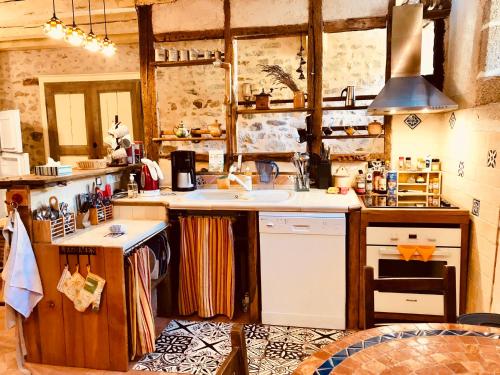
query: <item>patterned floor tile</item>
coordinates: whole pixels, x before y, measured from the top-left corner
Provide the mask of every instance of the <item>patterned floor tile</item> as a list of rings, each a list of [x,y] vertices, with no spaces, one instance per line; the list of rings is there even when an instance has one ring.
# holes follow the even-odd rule
[[[258,375],[288,375],[292,373],[302,361],[298,360],[278,359],[268,358],[264,358],[261,362],[260,369]]]
[[[147,371],[166,371],[208,375],[215,374],[217,368],[231,351],[230,335],[231,323],[177,321],[173,319],[162,332],[157,341],[157,349],[155,353],[147,354],[133,369]],[[350,333],[346,331],[251,324],[244,327],[245,332],[250,373],[254,375],[271,375],[290,374],[303,359],[315,352],[323,346],[339,339]]]

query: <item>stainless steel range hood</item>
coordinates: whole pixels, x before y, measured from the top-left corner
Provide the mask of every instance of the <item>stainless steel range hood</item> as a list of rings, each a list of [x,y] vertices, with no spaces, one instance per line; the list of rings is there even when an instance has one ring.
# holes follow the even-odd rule
[[[423,4],[412,4],[393,7],[391,54],[391,77],[379,94],[368,108],[368,114],[384,115],[421,113],[440,113],[457,109],[459,106],[421,76],[421,54],[423,11]]]

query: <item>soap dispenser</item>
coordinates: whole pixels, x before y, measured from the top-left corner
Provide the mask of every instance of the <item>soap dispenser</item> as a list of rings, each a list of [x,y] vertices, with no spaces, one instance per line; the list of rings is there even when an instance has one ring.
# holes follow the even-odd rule
[[[249,188],[247,189],[252,190],[252,173],[249,167],[246,167],[245,172],[243,178],[244,184]]]
[[[138,186],[136,182],[135,181],[135,174],[131,173],[129,177],[129,182],[127,186],[128,188],[128,198],[137,198],[138,194]]]

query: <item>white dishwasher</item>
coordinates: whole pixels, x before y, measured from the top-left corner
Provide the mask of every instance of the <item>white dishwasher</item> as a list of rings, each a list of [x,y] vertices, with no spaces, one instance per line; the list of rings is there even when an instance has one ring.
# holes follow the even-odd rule
[[[259,217],[262,308],[262,320],[264,324],[320,328],[345,329],[346,307],[346,224],[345,214],[327,213],[260,212]]]

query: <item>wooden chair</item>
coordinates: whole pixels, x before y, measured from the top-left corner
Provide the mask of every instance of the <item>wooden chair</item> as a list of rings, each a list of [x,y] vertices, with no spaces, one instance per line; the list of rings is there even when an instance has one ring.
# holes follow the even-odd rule
[[[242,324],[234,324],[231,331],[231,340],[232,350],[219,368],[216,373],[218,375],[249,375],[247,354],[245,336]]]
[[[409,293],[416,292],[422,294],[436,294],[444,296],[444,309],[443,322],[456,323],[456,278],[455,267],[451,266],[444,266],[443,273],[443,278],[392,278],[374,279],[374,269],[368,266],[364,266],[364,299],[365,303],[364,314],[364,329],[373,328],[375,324],[374,297],[374,291],[398,293]]]

